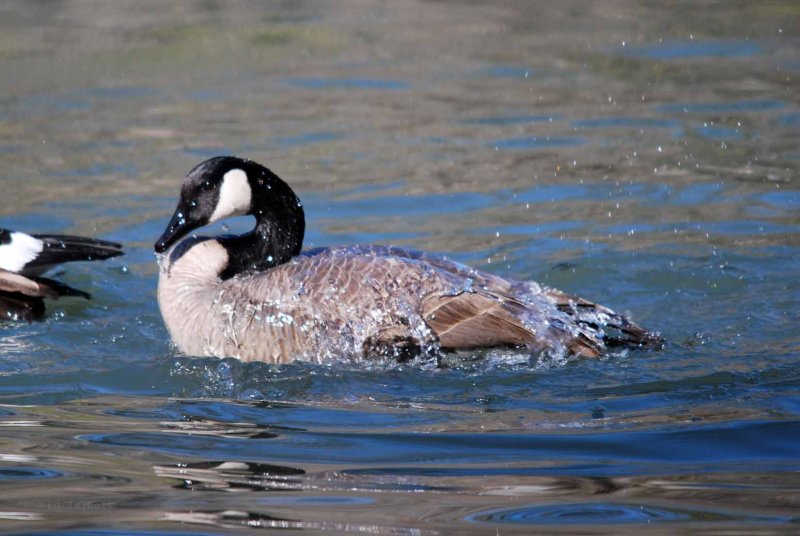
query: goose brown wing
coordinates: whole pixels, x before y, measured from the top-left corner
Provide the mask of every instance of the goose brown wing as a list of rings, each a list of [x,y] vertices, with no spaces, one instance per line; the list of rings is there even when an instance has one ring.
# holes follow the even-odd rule
[[[338,275],[333,277],[342,288],[363,286],[366,281],[384,282],[397,280],[399,288],[413,289],[408,296],[416,296],[420,315],[445,349],[462,349],[486,347],[514,347],[525,346],[535,351],[551,348],[554,341],[559,341],[571,354],[595,357],[602,353],[602,345],[589,335],[566,325],[562,320],[567,318],[548,301],[535,302],[525,298],[523,292],[517,295],[516,282],[498,277],[443,258],[399,247],[368,246],[348,249],[349,255],[344,255],[348,265],[346,280]],[[382,345],[396,344],[397,335],[390,330],[385,330],[375,335],[375,344]],[[380,296],[388,309],[393,308],[391,295],[398,296],[396,291]],[[359,288],[348,288],[347,297],[360,295]],[[320,261],[325,257],[312,254],[311,258]],[[324,273],[329,278],[337,269]]]
[[[547,315],[548,304],[541,303],[545,310],[534,310],[535,305],[526,296],[530,297],[530,291],[522,288],[523,284],[474,269],[451,260],[402,248],[392,247],[390,253],[397,256],[403,256],[426,263],[437,270],[464,281],[470,289],[455,295],[436,296],[430,297],[423,306],[426,322],[437,335],[443,348],[467,348],[501,346],[526,346],[535,350],[546,348],[540,339],[547,336],[560,340],[571,353],[587,357],[597,357],[603,353],[602,344],[590,334],[580,330],[563,329],[559,318],[549,318],[539,324],[544,333],[536,333],[532,325],[526,319]]]
[[[443,348],[466,348],[504,346],[523,346],[531,344],[536,340],[534,334],[524,326],[514,313],[514,309],[520,312],[516,304],[502,302],[488,296],[471,292],[464,292],[453,296],[431,296],[423,306],[425,322],[436,333]]]
[[[567,315],[583,329],[566,345],[578,355],[593,356],[602,354],[602,345],[617,346],[656,346],[663,343],[663,338],[639,326],[625,317],[602,305],[550,288],[542,288],[544,296],[555,304],[556,308]],[[521,283],[476,270],[454,261],[403,248],[391,247],[390,253],[397,256],[403,256],[426,263],[455,276],[471,280],[476,288],[486,289],[493,299],[504,304],[502,309],[510,309],[511,319],[518,319],[520,312],[529,307],[528,300],[516,297],[529,295],[529,291],[522,287],[527,283]],[[481,329],[480,317],[493,317],[497,308],[482,308],[478,304],[475,311],[481,311],[474,320],[459,329]],[[469,319],[472,306],[468,306],[458,314],[450,315],[452,319],[459,318],[463,320]],[[599,329],[610,328],[617,333],[603,333],[603,344],[598,341]],[[481,298],[472,297],[468,295],[463,297],[462,301],[482,302]],[[487,329],[498,322],[494,319],[487,323]],[[450,305],[455,308],[458,301]],[[513,333],[519,332],[514,328]]]
[[[587,357],[596,357],[602,354],[602,346],[592,337],[580,331],[569,330],[555,318],[536,323],[543,332],[538,334],[530,318],[540,318],[544,313],[533,309],[512,296],[495,295],[485,292],[465,292],[453,296],[431,296],[424,305],[426,323],[436,333],[443,348],[456,349],[507,346],[525,346],[535,351],[547,349],[551,346],[544,339],[559,340],[571,354]]]

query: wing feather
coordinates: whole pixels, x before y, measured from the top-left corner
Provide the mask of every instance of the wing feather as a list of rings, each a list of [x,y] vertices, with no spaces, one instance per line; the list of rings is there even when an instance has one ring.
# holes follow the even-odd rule
[[[29,261],[23,269],[23,273],[38,274],[55,265],[67,262],[98,260],[102,260],[118,256],[123,254],[122,246],[117,243],[98,239],[66,235],[51,235],[35,234],[34,237],[42,242],[42,249],[33,260]]]
[[[587,300],[549,287],[545,291],[545,295],[554,302],[557,308],[571,317],[578,323],[594,329],[601,327],[607,327],[619,332],[617,335],[606,334],[606,344],[613,346],[648,345],[658,345],[664,342],[658,334],[649,331],[634,323],[627,318],[602,305]]]

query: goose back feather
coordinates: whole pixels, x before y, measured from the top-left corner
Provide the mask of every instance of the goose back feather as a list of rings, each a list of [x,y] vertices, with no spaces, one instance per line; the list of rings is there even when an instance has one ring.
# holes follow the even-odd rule
[[[30,321],[41,318],[45,313],[44,298],[57,299],[64,296],[90,298],[89,294],[52,279],[45,278],[39,275],[52,267],[67,262],[108,259],[122,254],[122,248],[120,244],[97,239],[65,235],[36,234],[32,235],[0,228],[0,318],[5,318]]]

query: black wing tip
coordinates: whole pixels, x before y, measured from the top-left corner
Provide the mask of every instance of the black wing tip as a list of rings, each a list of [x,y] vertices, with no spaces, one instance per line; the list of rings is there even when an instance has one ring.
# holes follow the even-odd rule
[[[92,295],[89,293],[52,279],[41,277],[31,277],[31,279],[42,285],[44,285],[56,292],[58,296],[56,297],[78,297],[90,300]]]
[[[33,235],[42,242],[44,247],[37,257],[31,261],[25,266],[25,270],[48,267],[68,262],[103,260],[119,256],[124,254],[122,244],[99,239],[65,235]]]
[[[635,323],[630,321],[627,317],[621,316],[621,321],[618,329],[633,342],[642,346],[662,346],[665,342],[660,333],[652,331],[642,327]]]
[[[631,321],[625,316],[597,304],[583,300],[583,303],[575,303],[557,304],[558,309],[570,315],[578,325],[585,325],[594,330],[602,330],[604,333],[602,337],[604,345],[611,347],[646,348],[656,350],[663,348],[666,342],[659,333],[646,329]],[[600,324],[594,318],[581,316],[582,310],[593,312],[602,308],[610,318],[608,322]],[[610,327],[611,333],[607,332]]]
[[[608,325],[618,332],[614,335],[607,335],[605,342],[607,346],[614,347],[638,348],[652,350],[659,350],[664,348],[666,344],[666,340],[657,332],[650,331],[635,324],[622,317],[624,321],[621,325]]]
[[[125,253],[121,244],[107,242],[98,246],[93,257],[85,260],[103,260],[114,257],[121,256]]]
[[[31,235],[42,241],[47,245],[67,248],[70,247],[96,248],[102,250],[118,251],[121,252],[123,248],[122,244],[115,242],[97,238],[77,236],[73,235],[43,234]]]

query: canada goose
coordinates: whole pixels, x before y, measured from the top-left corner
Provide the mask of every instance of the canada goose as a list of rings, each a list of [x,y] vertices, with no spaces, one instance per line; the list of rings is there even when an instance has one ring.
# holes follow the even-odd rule
[[[51,298],[56,299],[62,296],[76,296],[90,299],[90,294],[54,280],[40,277],[41,273],[58,264],[75,261],[106,259],[123,254],[121,245],[103,240],[63,235],[26,234],[0,228],[0,318],[31,321],[42,317],[45,310],[43,298]]]
[[[168,330],[180,350],[188,355],[204,355],[279,363],[295,360],[324,361],[340,358],[364,358],[377,354],[403,358],[434,349],[463,349],[485,347],[528,347],[531,351],[592,357],[601,356],[609,345],[652,345],[660,339],[605,307],[532,282],[511,280],[485,273],[446,259],[398,247],[368,246],[336,247],[301,251],[305,225],[303,206],[290,187],[270,170],[252,161],[226,156],[209,159],[192,169],[184,180],[177,209],[155,246],[160,265],[158,302]],[[244,235],[212,237],[185,236],[210,223],[237,215],[254,215],[256,227]]]

